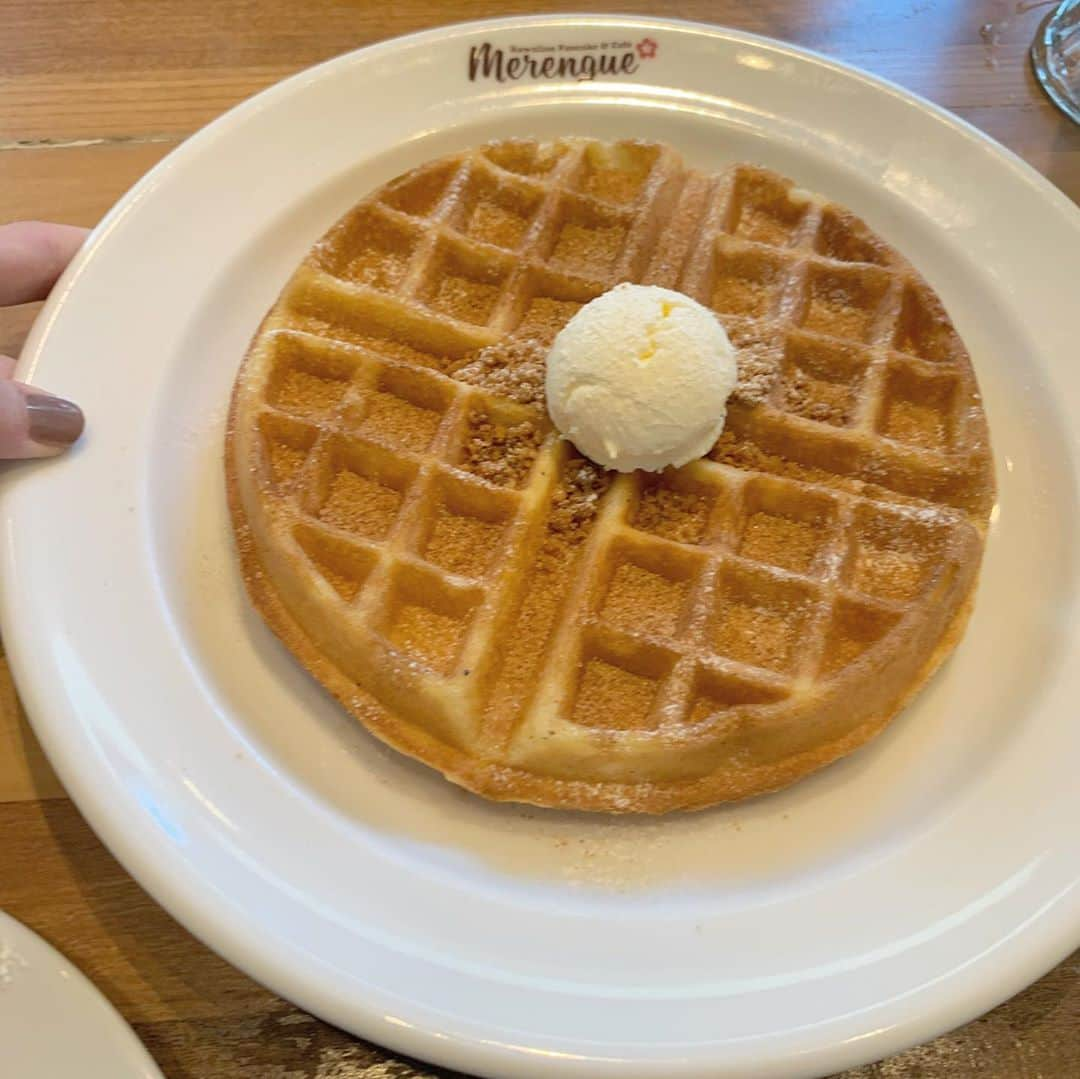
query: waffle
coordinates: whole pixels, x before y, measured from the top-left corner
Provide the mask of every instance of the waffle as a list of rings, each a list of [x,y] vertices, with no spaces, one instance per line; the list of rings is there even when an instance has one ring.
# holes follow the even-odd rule
[[[712,176],[691,170],[665,145],[571,140],[498,142],[427,164],[383,186],[354,207],[308,254],[257,331],[234,387],[226,456],[231,508],[246,585],[260,613],[310,672],[376,736],[485,797],[584,810],[655,812],[698,807],[778,789],[856,748],[880,730],[932,673],[961,635],[974,591],[994,489],[987,428],[969,358],[938,298],[911,265],[853,214],[765,169],[740,163]],[[659,475],[604,473],[556,434],[543,407],[544,357],[554,335],[583,304],[623,280],[676,288],[714,309],[739,349],[739,378],[724,433],[708,457]]]

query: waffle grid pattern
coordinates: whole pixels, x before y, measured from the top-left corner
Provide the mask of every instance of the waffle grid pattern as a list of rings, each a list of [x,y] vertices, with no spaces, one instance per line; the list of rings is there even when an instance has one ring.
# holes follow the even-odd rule
[[[379,661],[349,673],[409,721],[495,766],[629,789],[643,772],[662,782],[695,781],[719,766],[755,763],[754,725],[780,726],[793,702],[811,699],[874,645],[911,646],[928,596],[954,611],[972,584],[992,486],[985,428],[967,355],[935,296],[906,262],[850,215],[762,169],[738,165],[713,178],[690,172],[663,146],[566,141],[500,143],[419,170],[379,190],[335,226],[298,271],[258,336],[238,388],[239,413],[253,435],[241,474],[248,517],[267,521],[259,536],[299,568],[299,578]],[[542,357],[552,337],[581,305],[623,279],[675,287],[715,309],[740,349],[740,380],[726,433],[710,458],[658,477],[607,476],[558,438],[542,409]],[[685,742],[725,748],[687,757]]]

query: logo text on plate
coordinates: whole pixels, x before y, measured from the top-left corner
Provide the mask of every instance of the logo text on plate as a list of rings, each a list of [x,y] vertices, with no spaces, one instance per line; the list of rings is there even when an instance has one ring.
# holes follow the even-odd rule
[[[468,76],[470,81],[492,80],[500,83],[525,79],[590,81],[597,78],[630,75],[637,71],[641,62],[656,58],[659,43],[647,37],[635,42],[628,40],[603,40],[587,42],[496,46],[487,41],[470,47],[468,58]]]

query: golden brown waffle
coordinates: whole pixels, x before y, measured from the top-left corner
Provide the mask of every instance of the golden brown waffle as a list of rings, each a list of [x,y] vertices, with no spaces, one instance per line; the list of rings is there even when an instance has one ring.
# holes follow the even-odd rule
[[[994,490],[986,425],[968,355],[935,294],[904,259],[851,214],[763,169],[740,164],[712,177],[687,169],[667,146],[570,140],[498,142],[421,167],[375,191],[336,225],[297,270],[256,335],[234,388],[227,457],[231,503],[247,587],[262,614],[304,665],[376,735],[486,797],[594,810],[658,812],[740,798],[780,787],[862,744],[895,714],[956,643],[969,609]],[[674,287],[715,309],[739,349],[739,381],[723,436],[708,458],[659,476],[605,474],[554,433],[543,407],[544,355],[557,330],[588,300],[624,280]]]

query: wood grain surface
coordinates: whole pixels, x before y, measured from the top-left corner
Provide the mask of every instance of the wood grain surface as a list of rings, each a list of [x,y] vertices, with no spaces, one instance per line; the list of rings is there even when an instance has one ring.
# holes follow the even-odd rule
[[[41,218],[90,225],[141,175],[194,130],[244,98],[304,66],[389,36],[458,20],[538,10],[535,3],[413,0],[384,4],[255,0],[225,4],[196,0],[0,1],[0,219]],[[202,946],[150,899],[99,843],[68,799],[32,735],[0,656],[0,906],[32,927],[76,961],[135,1027],[169,1079],[414,1079],[451,1073],[389,1055],[314,1019],[260,987]],[[806,45],[874,71],[941,104],[998,139],[1080,202],[1080,131],[1049,105],[1030,73],[1026,50],[1044,10],[1017,12],[1015,0],[718,0],[661,4],[588,2],[544,4],[543,10],[654,11],[746,29]],[[1022,994],[971,1024],[890,1060],[845,1073],[846,1079],[914,1079],[918,1077],[1029,1079],[1080,1076],[1080,951]],[[31,306],[0,312],[0,351],[16,354],[36,311]],[[996,35],[979,32],[992,21]]]

